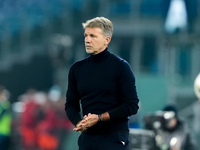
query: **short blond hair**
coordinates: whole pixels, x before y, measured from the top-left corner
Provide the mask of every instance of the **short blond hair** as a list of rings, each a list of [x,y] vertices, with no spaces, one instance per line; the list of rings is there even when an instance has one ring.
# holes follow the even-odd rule
[[[88,20],[84,23],[82,23],[84,29],[88,28],[92,28],[97,27],[101,28],[104,36],[108,36],[112,37],[113,31],[113,26],[112,22],[108,19],[104,17],[97,17],[90,20]]]

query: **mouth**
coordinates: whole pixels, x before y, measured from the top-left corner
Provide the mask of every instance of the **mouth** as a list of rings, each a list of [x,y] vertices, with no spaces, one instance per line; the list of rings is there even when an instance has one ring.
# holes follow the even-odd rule
[[[92,48],[92,46],[87,45],[84,47],[88,48]]]

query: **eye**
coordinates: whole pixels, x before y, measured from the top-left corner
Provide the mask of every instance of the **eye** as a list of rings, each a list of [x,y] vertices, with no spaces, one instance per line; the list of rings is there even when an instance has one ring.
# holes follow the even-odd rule
[[[89,35],[92,37],[96,37],[97,36],[93,34]]]

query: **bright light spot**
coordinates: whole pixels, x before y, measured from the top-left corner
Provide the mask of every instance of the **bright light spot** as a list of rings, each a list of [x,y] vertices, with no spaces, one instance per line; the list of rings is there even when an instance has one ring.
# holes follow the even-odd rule
[[[167,16],[165,24],[165,30],[169,33],[173,33],[178,29],[185,29],[187,25],[187,13],[185,3],[183,0],[172,0],[170,4],[169,10]]]
[[[200,73],[199,73],[195,80],[194,85],[194,90],[196,95],[200,100]]]
[[[175,112],[171,111],[164,113],[164,118],[167,119],[173,118],[175,116]]]
[[[21,113],[25,111],[25,107],[26,109],[25,103],[21,102],[16,102],[12,104],[12,108],[14,112]]]
[[[170,142],[170,146],[172,147],[176,145],[175,144],[177,143],[177,138],[175,137],[173,137]]]

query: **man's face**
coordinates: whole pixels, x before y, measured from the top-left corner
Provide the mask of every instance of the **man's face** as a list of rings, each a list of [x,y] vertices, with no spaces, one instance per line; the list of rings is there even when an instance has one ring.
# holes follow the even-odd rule
[[[94,55],[99,53],[103,51],[107,46],[110,41],[110,37],[109,36],[105,37],[103,34],[102,29],[97,27],[93,27],[95,28],[86,28],[85,31],[84,35],[85,37],[85,42],[86,52],[90,54],[93,54]]]
[[[176,127],[177,123],[177,119],[175,118],[170,119],[167,123],[166,126],[167,129],[172,129]]]

